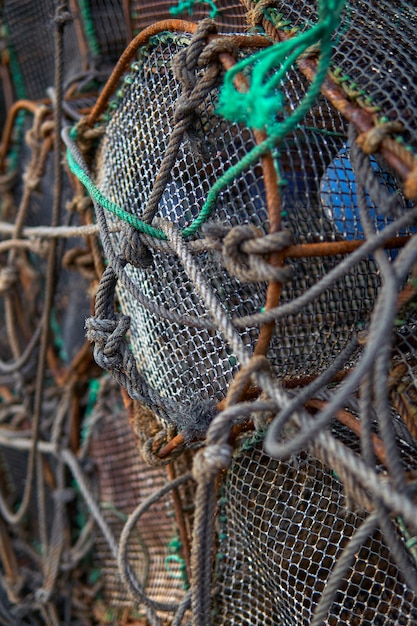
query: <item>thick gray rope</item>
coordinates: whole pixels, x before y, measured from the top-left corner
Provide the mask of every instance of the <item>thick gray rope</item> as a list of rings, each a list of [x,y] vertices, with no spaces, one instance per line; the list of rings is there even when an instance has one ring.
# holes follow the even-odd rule
[[[315,416],[314,422],[310,421],[310,426],[305,425],[295,437],[278,444],[279,422],[273,422],[267,434],[265,442],[265,450],[272,456],[279,458],[291,455],[309,444],[342,406],[346,397],[352,393],[360,383],[363,376],[374,364],[381,348],[386,343],[386,337],[391,334],[396,311],[396,295],[404,277],[396,274],[393,283],[382,287],[375,306],[371,322],[367,343],[361,359],[353,371],[345,380],[325,409]],[[411,239],[403,250],[403,254],[408,253],[409,269],[417,261],[417,239]]]
[[[409,492],[409,496],[413,497],[405,480],[405,469],[401,460],[400,452],[396,440],[392,416],[389,405],[389,398],[388,379],[393,336],[392,332],[386,338],[373,368],[373,382],[375,410],[386,454],[387,464],[393,483],[393,488],[400,492]],[[357,181],[357,193],[358,203],[361,219],[366,236],[370,236],[373,231],[373,226],[369,216],[365,192],[366,186],[373,201],[384,214],[391,212],[383,204],[384,199],[382,190],[368,157],[361,150],[356,142],[356,132],[352,124],[349,131],[349,138],[351,145],[351,160]],[[401,540],[389,516],[389,510],[377,499],[376,504],[382,533],[392,556],[407,583],[413,590],[417,592],[417,574],[415,565]],[[383,280],[387,285],[392,279],[392,268],[383,250],[377,250],[374,255],[379,266]]]
[[[170,136],[161,165],[142,217],[143,222],[150,223],[155,215],[166,186],[170,179],[172,170],[178,155],[178,151],[183,140],[184,134],[192,122],[197,109],[216,84],[221,70],[220,64],[212,59],[201,75],[197,76],[198,63],[200,56],[204,49],[209,35],[218,31],[213,21],[207,18],[199,22],[197,29],[193,35],[188,46],[178,52],[173,59],[173,67],[175,76],[182,86],[182,93],[177,101],[174,116],[175,125]]]
[[[312,382],[301,390],[290,402],[287,406],[280,411],[275,418],[273,424],[274,432],[278,432],[284,429],[287,423],[297,411],[302,410],[303,404],[326,385],[330,383],[334,377],[343,367],[358,347],[358,342],[355,336],[351,341],[336,357],[326,370]],[[320,422],[320,428],[323,428],[331,420],[333,415]],[[306,437],[308,445],[310,439],[309,433]]]
[[[251,357],[251,353],[249,349],[245,347],[241,337],[235,328],[231,319],[226,312],[221,302],[206,279],[201,268],[196,263],[187,245],[182,238],[180,233],[175,225],[164,220],[154,220],[157,224],[165,233],[172,248],[181,262],[188,276],[202,300],[210,315],[215,322],[218,329],[223,335],[242,364],[247,363]]]
[[[386,453],[387,463],[396,489],[402,490],[404,486],[404,470],[395,438],[391,413],[389,409],[389,397],[388,380],[393,334],[392,330],[379,348],[379,353],[373,369],[373,379],[375,408]],[[357,199],[361,220],[366,237],[370,237],[375,231],[369,215],[365,192],[365,188],[369,190],[372,199],[380,211],[385,212],[383,202],[387,200],[385,191],[379,182],[370,162],[368,155],[362,152],[356,141],[357,133],[354,127],[351,123],[349,129],[349,139],[351,146],[350,156],[354,173],[357,180]],[[396,295],[399,287],[396,283],[393,268],[382,249],[377,249],[374,254],[377,263],[386,289],[391,291],[393,304],[391,322],[391,329],[393,330],[396,311]]]

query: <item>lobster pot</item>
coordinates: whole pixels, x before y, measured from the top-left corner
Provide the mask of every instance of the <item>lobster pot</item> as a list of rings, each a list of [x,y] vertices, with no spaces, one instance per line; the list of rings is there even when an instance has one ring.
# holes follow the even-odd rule
[[[414,151],[417,149],[416,89],[415,52],[417,44],[417,20],[415,3],[398,0],[367,1],[361,0],[354,3],[346,3],[342,16],[341,26],[334,36],[335,46],[332,61],[332,69],[336,76],[343,77],[346,90],[351,92],[351,100],[358,100],[363,108],[377,107],[376,113],[391,120],[399,120],[404,126],[404,138]],[[292,2],[276,2],[275,7],[289,26],[304,30],[317,21],[316,5],[306,0],[296,0]]]
[[[293,457],[287,462],[275,460],[262,453],[262,443],[254,441],[237,455],[225,479],[221,493],[218,521],[218,550],[216,562],[216,583],[218,591],[215,597],[214,624],[234,624],[306,626],[311,624],[317,605],[328,584],[332,571],[354,533],[368,515],[362,508],[352,509],[335,474],[315,457],[305,453]],[[366,540],[352,559],[352,564],[341,581],[326,620],[326,626],[341,624],[374,624],[383,625],[416,623],[417,615],[417,598],[405,582],[379,531],[375,531]],[[343,438],[353,447],[358,445],[346,430]]]
[[[128,516],[139,502],[143,502],[166,484],[166,476],[164,467],[151,467],[139,456],[117,384],[111,378],[104,378],[99,393],[99,400],[85,428],[91,428],[91,436],[88,448],[88,456],[93,462],[96,469],[95,475],[100,496],[100,508],[103,516],[117,541]],[[166,494],[145,511],[131,535],[128,544],[129,562],[148,597],[154,602],[175,604],[181,602],[187,582],[187,575],[180,549],[180,543],[173,513],[172,494]],[[95,537],[94,565],[100,572],[103,594],[102,605],[121,620],[133,610],[132,598],[121,579],[117,564],[109,546],[102,535],[97,533]],[[187,485],[180,490],[184,505],[190,502],[190,494]],[[177,467],[177,472],[184,471],[183,464]],[[139,607],[138,612],[143,612],[143,607]]]
[[[5,42],[10,51],[10,73],[17,98],[28,98],[34,100],[47,97],[46,90],[54,85],[55,60],[53,23],[55,8],[55,3],[51,0],[36,3],[25,1],[6,0],[2,5],[1,17],[4,22],[7,34]],[[65,56],[69,62],[65,64],[65,80],[69,81],[86,69],[83,65],[83,57],[77,36],[78,17],[75,22],[71,22],[65,32],[64,44],[65,48]]]
[[[213,11],[213,7],[208,3],[195,4],[191,12],[185,9],[177,15],[181,18],[198,22],[207,17],[213,17],[219,32],[225,33],[242,32],[246,32],[248,28],[248,23],[246,17],[246,10],[242,3],[235,0],[220,0],[215,3],[216,11]],[[168,0],[159,0],[151,5],[144,0],[131,0],[130,5],[131,28],[134,34],[158,21],[172,17],[172,9],[176,6]]]
[[[189,36],[166,33],[154,38],[140,51],[115,99],[111,103],[96,162],[96,182],[102,194],[140,219],[161,166],[173,126],[174,110],[182,89],[172,70],[174,54],[188,44]],[[275,155],[282,183],[282,226],[290,230],[296,243],[309,243],[363,238],[358,212],[354,181],[344,122],[323,97],[308,115],[304,123],[285,138]],[[131,346],[138,368],[153,388],[163,395],[183,401],[190,394],[203,398],[222,398],[237,369],[239,361],[218,332],[172,323],[145,309],[125,287],[118,285],[118,295],[122,311],[131,317]],[[284,378],[320,373],[368,320],[379,285],[375,262],[370,258],[357,265],[301,312],[278,321],[268,356],[274,372]],[[216,114],[218,90],[214,88],[195,112],[192,125],[184,138],[155,216],[170,221],[183,230],[199,215],[211,186],[256,145],[252,130],[228,122]],[[126,273],[140,291],[158,307],[206,320],[211,318],[185,270],[173,254],[155,249],[151,268],[140,269],[127,264]],[[227,227],[250,223],[265,234],[269,227],[262,168],[259,162],[234,179],[220,194],[209,221]],[[261,311],[265,301],[266,285],[262,283],[243,284],[225,270],[217,255],[210,251],[195,254],[195,260],[214,290],[225,312],[233,318]],[[294,278],[282,286],[281,303],[285,304],[303,293],[339,263],[343,256],[315,257],[288,260],[294,270]],[[286,114],[297,105],[306,92],[306,81],[295,72],[285,84]],[[399,183],[374,160],[374,167],[386,187],[397,193]],[[253,349],[258,335],[257,329],[249,327],[239,333],[245,346]],[[381,215],[368,197],[371,216],[377,229],[385,226],[389,219]],[[112,237],[114,250],[120,255],[121,237],[115,233]],[[107,216],[110,225],[123,224],[117,217]],[[190,241],[202,237],[199,231]]]

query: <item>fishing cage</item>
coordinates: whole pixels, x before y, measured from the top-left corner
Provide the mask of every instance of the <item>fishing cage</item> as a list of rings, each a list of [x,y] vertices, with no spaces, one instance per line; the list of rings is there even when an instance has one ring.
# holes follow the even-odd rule
[[[160,2],[97,0],[0,2],[1,83],[0,210],[0,350],[0,624],[274,625],[411,625],[417,623],[417,390],[416,386],[417,136],[417,11],[413,2],[339,0]]]

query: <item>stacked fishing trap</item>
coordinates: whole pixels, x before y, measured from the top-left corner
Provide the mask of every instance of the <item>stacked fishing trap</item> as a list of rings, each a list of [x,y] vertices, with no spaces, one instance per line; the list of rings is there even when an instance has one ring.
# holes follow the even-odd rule
[[[1,84],[0,217],[0,500],[0,624],[242,625],[261,626],[411,625],[417,623],[417,63],[417,11],[412,2],[335,0],[162,2],[83,0],[28,2],[0,2]]]

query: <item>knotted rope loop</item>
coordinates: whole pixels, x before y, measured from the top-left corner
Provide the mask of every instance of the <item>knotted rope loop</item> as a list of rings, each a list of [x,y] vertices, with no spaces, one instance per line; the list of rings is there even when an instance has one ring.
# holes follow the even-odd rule
[[[159,455],[159,451],[173,438],[172,428],[168,427],[168,429],[161,430],[155,435],[147,440],[141,448],[141,453],[145,462],[152,466],[156,466],[165,465],[172,462],[176,458],[182,454],[185,444],[178,446],[170,452],[170,454],[162,459]]]
[[[89,155],[95,144],[103,135],[105,131],[105,126],[98,126],[93,128],[89,125],[87,117],[82,117],[76,125],[75,128],[75,133],[77,145],[84,157]]]
[[[247,23],[250,27],[254,28],[262,24],[263,19],[265,18],[265,14],[266,10],[270,7],[276,8],[276,0],[259,0],[251,9],[247,11],[246,18]]]
[[[55,15],[53,19],[54,24],[59,28],[63,28],[67,23],[72,21],[73,17],[67,6],[67,2],[62,2],[56,9]]]
[[[184,130],[192,121],[196,113],[196,109],[202,102],[214,85],[221,70],[218,58],[213,53],[213,48],[209,48],[209,52],[206,57],[203,52],[207,46],[207,39],[209,35],[218,32],[212,19],[205,19],[199,25],[188,46],[177,53],[173,59],[173,68],[175,77],[181,83],[182,93],[175,105],[174,122],[185,126]],[[198,74],[199,67],[205,69],[204,73]]]
[[[192,37],[189,45],[178,52],[173,59],[173,68],[176,79],[180,82],[182,87],[185,92],[191,92],[196,84],[196,70],[198,66],[202,67],[204,64],[199,63],[200,57],[207,44],[208,37],[212,34],[217,33],[217,27],[211,19],[207,18],[200,22],[198,27]]]
[[[222,252],[225,265],[229,272],[234,275],[243,283],[268,281],[285,282],[291,279],[293,275],[292,267],[272,267],[264,257],[271,252],[282,250],[291,243],[291,235],[287,230],[264,236],[254,226],[246,225],[240,225],[232,228],[224,238]]]
[[[66,210],[70,212],[77,212],[84,215],[88,208],[92,206],[92,201],[90,196],[86,195],[77,194],[71,200],[66,203]]]
[[[26,132],[25,137],[26,144],[33,150],[38,149],[41,143],[46,136],[46,129],[50,132],[53,128],[53,121],[52,126],[48,125],[47,127],[44,126],[44,120],[45,116],[49,113],[49,109],[44,105],[40,105],[36,110],[34,117],[33,124],[31,128]]]
[[[99,366],[106,370],[122,369],[125,363],[124,353],[125,341],[125,336],[130,326],[130,317],[122,315],[115,319],[99,319],[95,317],[90,318],[86,321],[87,339],[95,344],[94,351],[94,356],[96,361]]]
[[[143,213],[142,219],[144,223],[150,224],[155,216],[160,202],[171,176],[172,170],[178,155],[178,151],[185,135],[192,126],[196,115],[196,111],[216,84],[221,69],[219,64],[211,63],[202,71],[198,72],[198,60],[207,42],[208,36],[217,30],[211,19],[202,20],[192,38],[190,44],[175,55],[173,59],[173,68],[175,76],[182,86],[182,92],[176,103],[174,117],[175,126],[172,131],[167,148],[152,190]]]
[[[357,138],[357,143],[366,154],[373,154],[379,151],[385,138],[393,134],[402,132],[404,129],[403,124],[399,120],[395,121],[391,121],[384,123],[380,123],[365,133],[360,134]]]
[[[214,63],[219,65],[219,55],[223,53],[227,53],[236,58],[239,50],[234,37],[222,37],[209,42],[206,46],[205,46],[200,55],[198,61],[198,67],[202,68]]]
[[[137,230],[126,223],[123,223],[123,232],[122,232],[120,245],[121,249],[121,254],[128,264],[130,264],[138,268],[142,269],[152,266],[153,258],[149,248],[146,247],[141,239],[140,234]]]

